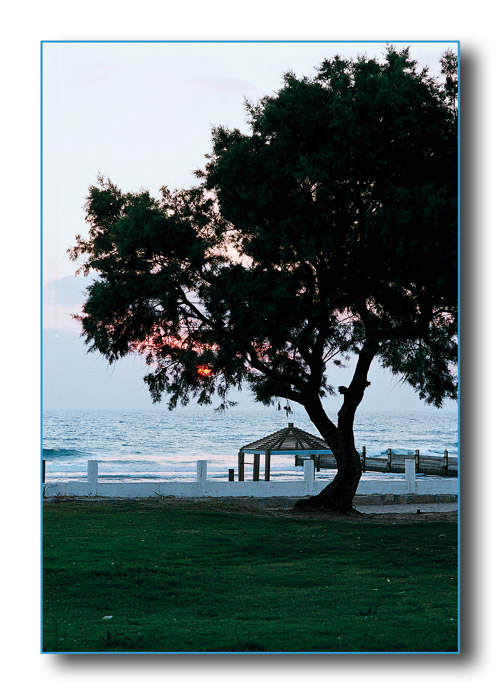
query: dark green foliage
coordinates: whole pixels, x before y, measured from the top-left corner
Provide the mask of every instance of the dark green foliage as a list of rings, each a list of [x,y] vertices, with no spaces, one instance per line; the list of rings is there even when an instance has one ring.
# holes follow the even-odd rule
[[[447,368],[456,358],[457,248],[457,142],[456,115],[449,105],[449,85],[443,90],[403,52],[388,51],[386,63],[360,59],[356,63],[339,59],[324,62],[313,80],[300,80],[289,74],[277,95],[249,108],[251,135],[247,136],[220,128],[214,131],[214,150],[206,169],[206,183],[217,195],[222,213],[239,231],[240,249],[275,280],[290,283],[291,293],[273,302],[272,309],[285,315],[295,311],[291,321],[298,334],[285,327],[288,354],[295,346],[311,371],[325,373],[312,354],[314,349],[323,357],[330,348],[341,354],[358,351],[369,336],[377,344],[385,366],[407,378],[429,402],[439,405],[444,397],[453,397],[456,381]],[[416,358],[405,357],[409,345]]]
[[[177,651],[353,651],[450,651],[457,651],[457,523],[432,522],[376,524],[337,520],[266,516],[183,502],[172,507],[158,502],[101,502],[80,503],[70,502],[44,504],[43,650],[63,652],[82,651]]]
[[[133,351],[143,351],[153,369],[146,378],[155,401],[168,391],[172,406],[195,395],[205,404],[216,391],[224,401],[228,388],[248,380],[258,399],[267,402],[277,395],[303,402],[309,390],[323,395],[330,390],[325,381],[325,364],[336,356],[339,363],[370,340],[385,366],[404,378],[431,404],[455,395],[455,378],[449,367],[456,360],[457,246],[457,201],[456,57],[450,53],[443,55],[444,86],[419,68],[406,50],[387,49],[386,61],[326,59],[313,78],[300,79],[288,73],[278,94],[247,106],[249,134],[223,128],[213,129],[213,148],[197,189],[171,192],[164,188],[158,201],[145,192],[124,194],[103,178],[90,189],[87,204],[90,240],[79,239],[71,257],[86,255],[84,271],[97,270],[100,278],[92,284],[81,323],[88,343],[111,361]],[[209,364],[212,374],[200,379],[196,367]]]

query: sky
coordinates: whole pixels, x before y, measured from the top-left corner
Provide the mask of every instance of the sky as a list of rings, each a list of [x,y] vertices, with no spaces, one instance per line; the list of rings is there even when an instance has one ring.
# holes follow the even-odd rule
[[[67,249],[74,245],[76,234],[87,235],[83,206],[89,186],[95,183],[99,173],[109,178],[124,191],[146,189],[156,195],[163,184],[171,188],[187,187],[197,182],[192,171],[203,166],[205,154],[211,150],[211,128],[217,124],[245,129],[244,100],[256,101],[280,88],[283,73],[291,70],[299,76],[311,75],[323,59],[338,54],[352,58],[361,54],[381,58],[387,44],[370,42],[242,42],[81,43],[65,42],[43,44],[43,242],[42,257],[43,279],[43,393],[45,409],[140,409],[152,407],[148,391],[142,380],[146,369],[140,357],[129,357],[111,368],[100,355],[88,354],[77,323],[70,315],[79,312],[87,280],[74,275],[78,265],[69,260]],[[372,383],[361,406],[362,410],[429,410],[410,388],[374,364],[370,374]],[[457,50],[457,43],[419,42],[410,44],[411,54],[422,65],[427,65],[432,73],[439,74],[439,58],[446,49]],[[250,393],[244,392],[235,398],[248,408],[253,402]],[[333,377],[333,385],[345,384],[349,371]],[[456,402],[444,405],[447,411],[456,411]]]

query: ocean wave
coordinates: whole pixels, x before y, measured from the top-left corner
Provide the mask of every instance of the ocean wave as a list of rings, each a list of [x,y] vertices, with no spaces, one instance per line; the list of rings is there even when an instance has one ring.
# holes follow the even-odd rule
[[[72,457],[78,457],[88,455],[83,451],[73,449],[55,448],[57,449],[49,448],[43,448],[43,459],[54,459]]]
[[[61,412],[44,414],[43,458],[47,461],[46,474],[68,475],[85,474],[88,459],[99,459],[99,474],[104,476],[121,474],[132,477],[156,474],[160,477],[196,478],[196,460],[208,460],[208,477],[227,479],[229,469],[237,470],[238,451],[242,445],[285,427],[287,423],[281,412],[267,411],[231,411],[222,416],[209,410],[188,412],[184,410],[175,412]],[[448,449],[450,457],[457,457],[457,420],[455,416],[445,416],[432,412],[416,416],[398,413],[361,414],[356,424],[355,439],[359,454],[366,447],[367,456],[387,460],[387,448],[391,446],[393,454],[412,459],[417,448],[422,456],[433,456],[443,459],[444,450]],[[293,456],[272,456],[271,475],[294,475],[296,470]],[[294,413],[295,425],[312,433],[317,433],[305,414]],[[246,456],[246,477],[251,476],[252,456]],[[261,474],[263,475],[264,460],[261,455]],[[302,468],[296,473],[304,474]]]
[[[429,457],[444,458],[444,449],[440,450],[429,448],[420,448],[419,451],[420,457]],[[407,455],[410,457],[415,457],[415,448],[391,448],[392,455]],[[368,450],[366,454],[370,457],[374,457],[387,458],[388,452],[388,448],[372,454]],[[449,456],[457,455],[453,451],[453,450],[449,450]]]

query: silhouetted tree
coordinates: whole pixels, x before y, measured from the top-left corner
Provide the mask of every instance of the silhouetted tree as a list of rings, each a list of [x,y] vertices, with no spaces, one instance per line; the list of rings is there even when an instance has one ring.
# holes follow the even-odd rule
[[[230,389],[248,383],[258,401],[269,404],[277,397],[300,403],[335,455],[338,469],[333,481],[306,505],[347,511],[351,508],[362,470],[353,435],[354,418],[367,386],[370,366],[375,358],[408,383],[429,403],[440,406],[445,398],[456,398],[457,322],[457,58],[450,52],[442,57],[444,80],[433,78],[410,58],[409,51],[387,47],[385,59],[325,60],[312,78],[299,78],[288,72],[278,93],[247,105],[248,133],[221,127],[213,129],[213,147],[204,169],[197,172],[200,185],[189,190],[171,191],[163,187],[159,200],[145,192],[125,194],[103,177],[89,191],[86,209],[91,232],[88,240],[78,237],[72,259],[84,254],[83,272],[97,271],[80,318],[87,343],[111,362],[131,352],[141,352],[152,369],[145,377],[154,401],[169,393],[171,407],[195,397],[203,405],[217,394],[225,407]],[[340,368],[348,357],[356,360],[351,382],[335,389],[326,379],[328,362]],[[338,390],[343,398],[336,423],[326,415],[321,398]]]

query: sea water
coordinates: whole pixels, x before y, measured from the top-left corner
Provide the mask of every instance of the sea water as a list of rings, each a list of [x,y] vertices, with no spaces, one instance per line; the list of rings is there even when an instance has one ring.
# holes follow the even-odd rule
[[[304,412],[295,412],[287,418],[284,412],[264,407],[257,409],[234,408],[219,413],[207,407],[190,408],[173,410],[155,409],[140,411],[46,411],[43,417],[43,457],[46,461],[46,481],[80,480],[86,477],[88,459],[99,460],[99,475],[106,479],[144,481],[187,481],[196,479],[196,460],[208,460],[208,479],[228,479],[228,468],[237,469],[237,456],[240,448],[291,424],[317,435],[317,431]],[[385,456],[389,447],[395,453],[408,453],[410,458],[418,448],[421,455],[442,456],[445,448],[451,457],[458,454],[458,422],[456,414],[439,411],[423,412],[358,412],[355,423],[355,440],[358,451],[364,444],[369,457]],[[295,467],[294,456],[274,455],[271,460],[271,479],[291,480],[303,477],[303,469]],[[317,479],[330,478],[335,474],[331,469],[317,473]],[[253,462],[253,455],[246,455],[246,462]],[[264,460],[261,456],[261,471],[263,475]],[[246,476],[251,479],[250,466]],[[334,412],[328,414],[336,421]]]

